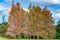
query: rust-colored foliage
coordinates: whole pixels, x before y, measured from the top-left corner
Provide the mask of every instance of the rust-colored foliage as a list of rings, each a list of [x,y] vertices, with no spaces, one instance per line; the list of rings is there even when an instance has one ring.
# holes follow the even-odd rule
[[[44,9],[43,11],[39,6],[31,6],[31,3],[29,7],[29,12],[24,11],[20,6],[20,4],[18,2],[16,6],[14,6],[16,5],[12,6],[10,13],[9,20],[9,26],[7,30],[6,35],[9,36],[10,35],[12,37],[16,37],[16,36],[21,34],[22,33],[25,35],[31,35],[29,36],[33,35],[36,36],[34,35],[39,36],[41,36],[43,38],[53,38],[54,36],[55,31],[55,27],[54,24],[53,26],[54,22],[51,16],[52,15],[49,10]]]
[[[43,12],[39,6],[32,6],[32,7],[29,12],[29,28],[32,33],[38,36],[41,36],[43,38],[53,38],[54,36],[55,30],[55,26],[53,25],[54,23],[52,17],[52,15],[49,10],[45,9],[44,8]],[[54,31],[53,32],[53,30],[54,30]]]

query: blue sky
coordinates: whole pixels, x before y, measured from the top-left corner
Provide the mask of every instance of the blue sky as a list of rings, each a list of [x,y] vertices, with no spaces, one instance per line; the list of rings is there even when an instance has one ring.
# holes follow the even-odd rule
[[[55,23],[59,20],[60,20],[60,0],[14,0],[14,4],[16,4],[18,1],[20,3],[22,8],[27,11],[28,11],[28,7],[30,3],[33,5],[37,5],[41,7],[41,8],[45,8],[43,7],[47,6],[47,9],[50,10],[54,19]],[[12,0],[0,0],[0,24],[2,22],[2,18],[4,14],[5,16],[5,21],[9,21],[8,20],[9,13],[11,9]]]

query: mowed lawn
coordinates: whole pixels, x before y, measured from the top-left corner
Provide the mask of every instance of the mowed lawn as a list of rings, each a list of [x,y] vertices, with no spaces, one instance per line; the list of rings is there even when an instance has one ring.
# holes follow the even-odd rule
[[[60,40],[58,39],[10,39],[4,38],[0,38],[0,40]]]

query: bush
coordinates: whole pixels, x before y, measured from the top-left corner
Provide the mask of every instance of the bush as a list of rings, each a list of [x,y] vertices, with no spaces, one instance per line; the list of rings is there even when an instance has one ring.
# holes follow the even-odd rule
[[[0,35],[1,37],[5,37],[5,33],[8,26],[8,23],[1,23],[0,26]]]
[[[56,38],[54,39],[60,39],[60,33],[58,32],[56,32]]]

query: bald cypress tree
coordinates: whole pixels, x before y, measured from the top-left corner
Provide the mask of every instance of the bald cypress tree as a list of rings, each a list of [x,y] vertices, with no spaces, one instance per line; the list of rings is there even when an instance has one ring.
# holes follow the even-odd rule
[[[43,38],[53,38],[54,36],[55,30],[55,26],[53,25],[54,23],[52,16],[52,15],[49,10],[44,9],[42,12],[42,9],[38,6],[34,6],[34,8],[33,6],[31,10],[29,10],[29,28],[32,33],[38,36],[41,36]]]

